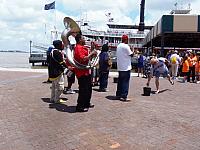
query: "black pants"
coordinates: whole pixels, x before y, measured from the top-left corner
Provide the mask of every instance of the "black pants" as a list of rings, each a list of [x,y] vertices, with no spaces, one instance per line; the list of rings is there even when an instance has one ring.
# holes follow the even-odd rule
[[[102,89],[106,89],[108,84],[108,81],[109,71],[103,71],[99,73],[99,77],[100,87],[98,88]]]
[[[83,76],[79,78],[78,77],[79,90],[77,103],[77,107],[80,108],[89,108],[90,104],[91,97],[92,93],[92,86],[91,75],[87,75],[89,76]]]
[[[192,75],[192,80],[194,83],[195,79],[195,65],[191,66],[193,67],[189,67],[189,71],[187,79],[187,82],[190,82],[190,75]]]

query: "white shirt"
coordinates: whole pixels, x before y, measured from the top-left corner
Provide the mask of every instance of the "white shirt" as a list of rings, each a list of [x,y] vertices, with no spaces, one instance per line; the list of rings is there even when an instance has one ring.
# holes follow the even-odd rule
[[[75,45],[76,43],[75,37],[71,35],[68,37],[68,41],[69,40],[71,45]]]
[[[120,71],[127,71],[132,69],[131,62],[131,56],[129,55],[133,54],[133,53],[128,45],[129,44],[121,43],[117,46],[116,57],[117,55],[117,70]]]

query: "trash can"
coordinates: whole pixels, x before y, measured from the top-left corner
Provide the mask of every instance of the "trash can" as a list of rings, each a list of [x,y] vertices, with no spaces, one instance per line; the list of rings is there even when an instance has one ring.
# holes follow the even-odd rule
[[[143,92],[144,94],[142,95],[146,96],[150,96],[151,90],[151,88],[149,87],[143,87]]]

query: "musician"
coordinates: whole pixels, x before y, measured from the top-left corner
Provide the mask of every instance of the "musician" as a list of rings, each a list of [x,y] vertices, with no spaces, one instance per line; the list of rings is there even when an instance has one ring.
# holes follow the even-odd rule
[[[89,69],[82,69],[76,68],[74,69],[77,79],[78,79],[79,89],[77,104],[76,109],[77,112],[85,112],[89,110],[87,109],[94,107],[90,102],[92,94],[92,85],[91,70]],[[96,51],[92,51],[89,55],[89,49],[84,46],[85,45],[85,41],[84,37],[80,34],[77,34],[75,38],[77,44],[76,45],[74,49],[74,58],[78,63],[83,64],[88,64],[89,60],[93,57],[96,56],[97,52]]]
[[[54,48],[51,52],[49,60],[49,80],[52,81],[51,96],[51,97],[50,101],[56,103],[60,103],[65,102],[64,100],[60,99],[60,95],[62,94],[64,87],[64,82],[63,73],[65,68],[67,68],[67,67],[63,59],[62,50],[64,49],[64,45],[63,45],[62,41],[58,40],[54,40],[56,41],[53,41]]]

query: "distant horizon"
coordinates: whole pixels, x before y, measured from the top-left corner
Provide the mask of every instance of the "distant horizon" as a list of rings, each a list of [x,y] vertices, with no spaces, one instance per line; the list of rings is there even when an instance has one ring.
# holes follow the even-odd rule
[[[19,50],[0,50],[0,52],[14,52],[25,53],[29,53],[29,51]]]

